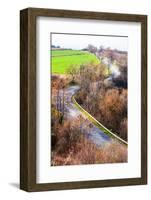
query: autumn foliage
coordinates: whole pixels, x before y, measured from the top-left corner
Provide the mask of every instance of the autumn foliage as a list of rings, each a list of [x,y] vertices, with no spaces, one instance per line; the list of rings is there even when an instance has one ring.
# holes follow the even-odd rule
[[[87,78],[91,75],[85,75],[85,79],[81,78],[81,90],[76,95],[76,99],[78,103],[82,106],[93,116],[100,122],[109,129],[116,134],[122,138],[122,139],[127,140],[127,98],[128,94],[126,86],[127,76],[125,73],[125,69],[124,71],[122,67],[121,75],[112,81],[112,83],[108,86],[106,86],[104,82],[105,79],[102,75],[99,81],[90,81],[91,79]],[[121,85],[120,84],[119,80],[123,81]],[[89,67],[86,72],[89,73]],[[118,87],[118,83],[119,85],[121,87]],[[93,66],[91,66],[92,70]],[[114,84],[116,83],[117,85]]]
[[[52,160],[51,165],[55,166],[60,165],[72,165],[85,164],[114,163],[118,163],[127,162],[127,148],[125,145],[121,144],[118,142],[114,141],[107,143],[102,146],[99,147],[92,143],[80,129],[80,119],[77,119],[74,123],[74,125],[71,125],[70,121],[65,121],[61,127],[57,127],[56,134],[56,139],[54,151],[52,151],[51,158]]]
[[[71,109],[72,99],[68,102],[65,89],[76,84],[79,88],[74,95],[77,102],[89,113],[108,129],[126,141],[128,141],[127,126],[127,100],[128,96],[127,83],[127,53],[109,49],[103,50],[101,47],[99,51],[91,46],[88,49],[99,56],[106,56],[110,57],[111,64],[115,60],[118,65],[119,75],[117,76],[112,75],[109,70],[109,65],[106,66],[103,62],[96,64],[95,63],[83,64],[79,66],[73,66],[68,70],[68,74],[64,75],[53,75],[51,81],[51,94],[52,92],[51,101],[51,165],[55,166],[64,165],[92,164],[109,163],[118,163],[127,162],[127,146],[116,140],[111,139],[98,146],[88,137],[89,133],[89,124],[86,123],[86,119],[81,115],[72,119],[65,114]]]

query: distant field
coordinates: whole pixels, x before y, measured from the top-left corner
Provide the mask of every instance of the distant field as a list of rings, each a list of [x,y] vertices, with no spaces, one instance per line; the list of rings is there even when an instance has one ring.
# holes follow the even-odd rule
[[[99,61],[97,57],[95,55],[88,52],[76,50],[53,50],[51,53],[52,59],[51,57],[52,69],[52,73],[65,74],[70,66],[75,65],[78,67],[82,64],[87,64],[91,62],[98,63],[99,63]]]
[[[52,50],[52,54],[51,54],[53,57],[58,56],[63,56],[66,55],[64,56],[69,55],[82,54],[88,53],[83,51],[77,50]]]

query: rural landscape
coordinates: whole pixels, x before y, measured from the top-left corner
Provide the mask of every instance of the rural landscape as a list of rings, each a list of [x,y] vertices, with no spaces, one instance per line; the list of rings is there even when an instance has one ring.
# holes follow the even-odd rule
[[[54,166],[75,165],[90,164],[121,163],[127,162],[128,158],[128,132],[127,128],[128,124],[127,113],[127,99],[128,95],[127,70],[127,62],[128,58],[127,49],[127,37],[103,36],[52,33],[51,36],[50,63],[51,75],[51,95],[50,99],[51,105],[51,161],[50,165]]]

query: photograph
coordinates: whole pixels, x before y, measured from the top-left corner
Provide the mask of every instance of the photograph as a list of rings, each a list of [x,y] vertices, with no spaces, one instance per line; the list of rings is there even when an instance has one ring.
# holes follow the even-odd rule
[[[91,164],[120,163],[124,163],[128,162],[128,118],[127,114],[128,84],[127,76],[128,70],[128,36],[108,35],[98,35],[67,33],[50,33],[50,86],[51,94],[50,98],[51,108],[50,114],[51,128],[50,166],[78,165]]]

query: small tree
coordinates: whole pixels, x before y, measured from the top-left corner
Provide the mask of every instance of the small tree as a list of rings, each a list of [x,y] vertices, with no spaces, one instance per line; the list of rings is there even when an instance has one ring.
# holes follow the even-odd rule
[[[104,49],[103,45],[100,46],[98,51],[101,53]]]
[[[72,79],[71,82],[74,83],[78,72],[77,66],[76,65],[72,65],[67,69],[67,73],[71,75]]]
[[[90,53],[94,53],[94,55],[97,51],[97,47],[93,46],[94,45],[89,44],[87,48]]]

